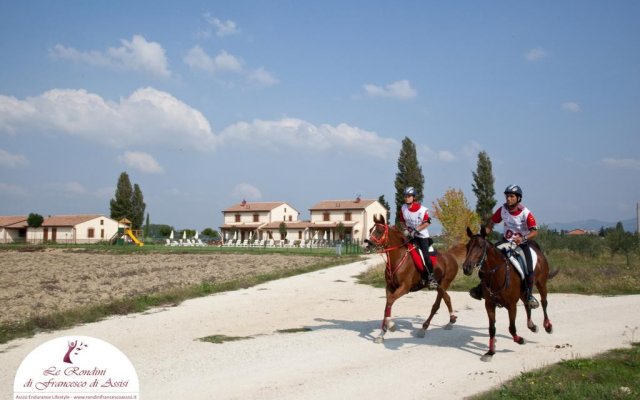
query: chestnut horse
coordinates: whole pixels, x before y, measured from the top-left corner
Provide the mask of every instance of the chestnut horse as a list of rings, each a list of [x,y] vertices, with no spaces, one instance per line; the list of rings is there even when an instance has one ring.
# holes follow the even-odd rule
[[[388,225],[383,216],[375,215],[374,220],[375,224],[372,228],[367,242],[381,248],[380,252],[387,255],[385,272],[386,292],[386,303],[380,335],[375,339],[375,343],[382,343],[387,330],[394,331],[395,325],[391,318],[391,312],[392,306],[397,299],[408,293],[424,288],[419,270],[416,267],[407,247],[409,241],[397,227]],[[423,337],[433,317],[438,310],[443,298],[449,311],[449,324],[455,323],[457,318],[453,311],[450,298],[447,289],[457,274],[458,270],[458,263],[452,254],[445,252],[437,252],[437,260],[434,264],[434,274],[439,284],[437,291],[437,297],[431,309],[431,313],[418,332],[416,336]]]
[[[519,274],[503,253],[486,238],[486,230],[482,227],[479,235],[474,235],[468,227],[467,234],[470,239],[466,246],[467,252],[463,267],[464,275],[470,275],[475,268],[479,268],[482,281],[483,296],[485,300],[485,306],[489,320],[489,351],[482,356],[482,361],[490,361],[495,353],[495,316],[496,306],[507,308],[509,318],[509,331],[517,344],[525,344],[525,339],[517,335],[515,324],[517,309],[517,303],[520,298],[524,302],[527,318],[527,326],[533,332],[537,332],[537,327],[531,319],[531,310],[526,301],[526,292],[524,284]],[[555,276],[559,270],[549,273],[548,261],[536,243],[532,240],[529,247],[537,253],[537,261],[534,271],[535,278],[534,282],[540,294],[544,318],[543,325],[547,333],[552,333],[553,328],[547,313],[547,281]]]

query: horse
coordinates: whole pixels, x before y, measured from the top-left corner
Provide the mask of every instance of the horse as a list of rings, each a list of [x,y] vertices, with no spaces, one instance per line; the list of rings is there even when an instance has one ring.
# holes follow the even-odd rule
[[[464,275],[471,275],[474,269],[479,268],[482,281],[483,296],[489,321],[489,350],[480,358],[484,361],[490,361],[495,353],[495,332],[496,334],[495,319],[496,306],[507,308],[509,319],[509,331],[514,341],[522,345],[526,340],[517,334],[515,323],[517,311],[517,303],[520,298],[524,304],[527,316],[527,326],[534,334],[538,329],[531,319],[531,310],[526,301],[526,292],[523,280],[503,252],[490,242],[486,237],[487,233],[484,227],[480,229],[480,234],[474,235],[467,226],[467,233],[469,240],[466,246],[467,251],[463,266]],[[536,252],[537,260],[534,272],[535,276],[534,281],[540,295],[544,318],[543,325],[547,333],[552,334],[553,326],[547,314],[547,281],[555,276],[559,270],[550,273],[548,261],[535,241],[530,241],[530,248]]]
[[[385,281],[386,285],[386,302],[380,335],[375,339],[375,343],[382,343],[386,332],[395,330],[395,324],[391,319],[391,310],[395,301],[407,293],[417,291],[425,287],[422,281],[420,272],[415,265],[408,246],[409,242],[401,231],[395,226],[390,227],[385,221],[384,217],[380,215],[374,215],[374,226],[371,228],[367,242],[381,249],[379,252],[386,255]],[[447,289],[457,274],[459,266],[455,257],[447,252],[437,252],[437,260],[433,264],[435,277],[439,284],[437,291],[437,297],[432,307],[430,315],[417,333],[417,337],[424,337],[432,319],[440,307],[441,302],[443,298],[449,311],[449,326],[457,321],[457,317],[453,311],[450,298]]]

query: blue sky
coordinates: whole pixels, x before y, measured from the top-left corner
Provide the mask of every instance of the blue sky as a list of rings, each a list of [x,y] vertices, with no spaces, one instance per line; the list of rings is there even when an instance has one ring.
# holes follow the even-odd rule
[[[308,208],[320,200],[384,196],[393,205],[395,176],[401,140],[407,136],[415,143],[425,179],[425,202],[428,207],[449,188],[463,189],[472,208],[476,206],[471,187],[479,150],[487,151],[492,161],[497,194],[513,182],[524,187],[524,201],[541,223],[568,222],[593,218],[613,222],[634,217],[640,192],[640,4],[635,1],[471,1],[449,2],[423,1],[156,1],[152,2],[0,1],[0,215],[109,213],[109,200],[113,197],[118,176],[124,170],[142,189],[152,221],[190,229],[217,228],[222,222],[221,210],[240,201],[287,201],[309,219]]]

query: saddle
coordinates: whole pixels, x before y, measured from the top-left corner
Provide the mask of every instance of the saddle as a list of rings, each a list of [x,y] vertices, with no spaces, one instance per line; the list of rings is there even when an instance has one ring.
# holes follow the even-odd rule
[[[407,246],[409,252],[414,262],[414,264],[421,274],[425,269],[424,255],[422,254],[421,250],[412,243],[409,243]],[[428,256],[430,257],[432,264],[435,267],[437,260],[437,253],[431,244],[429,247],[429,252]]]
[[[526,261],[526,257],[522,248],[521,248],[512,242],[508,242],[500,244],[496,247],[503,252],[519,274],[522,280],[526,279],[525,278],[525,273],[527,266]],[[537,253],[530,250],[532,262],[533,264],[532,271],[535,272],[535,268],[537,264]]]

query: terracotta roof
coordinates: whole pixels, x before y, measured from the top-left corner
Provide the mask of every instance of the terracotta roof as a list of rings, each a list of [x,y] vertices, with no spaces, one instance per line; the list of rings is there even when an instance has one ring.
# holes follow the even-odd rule
[[[74,226],[87,221],[104,216],[105,215],[97,214],[95,215],[60,215],[52,216],[45,218],[42,227],[53,226]]]
[[[270,211],[281,205],[286,204],[283,202],[241,202],[226,209],[222,212],[238,212],[242,211],[246,212],[265,211]]]
[[[258,228],[265,223],[258,223],[242,223],[228,224],[224,224],[219,228],[226,229],[234,229],[232,228],[241,229],[254,229]]]
[[[0,227],[11,228],[23,228],[28,226],[27,221],[28,216],[0,216]]]
[[[311,224],[309,228],[336,228],[340,222],[346,227],[353,227],[359,222],[353,221],[324,221],[322,222],[316,222]]]
[[[355,200],[328,200],[322,201],[310,208],[311,211],[316,210],[333,210],[356,209],[364,209],[373,203],[377,201],[372,199],[360,199],[359,201]]]

